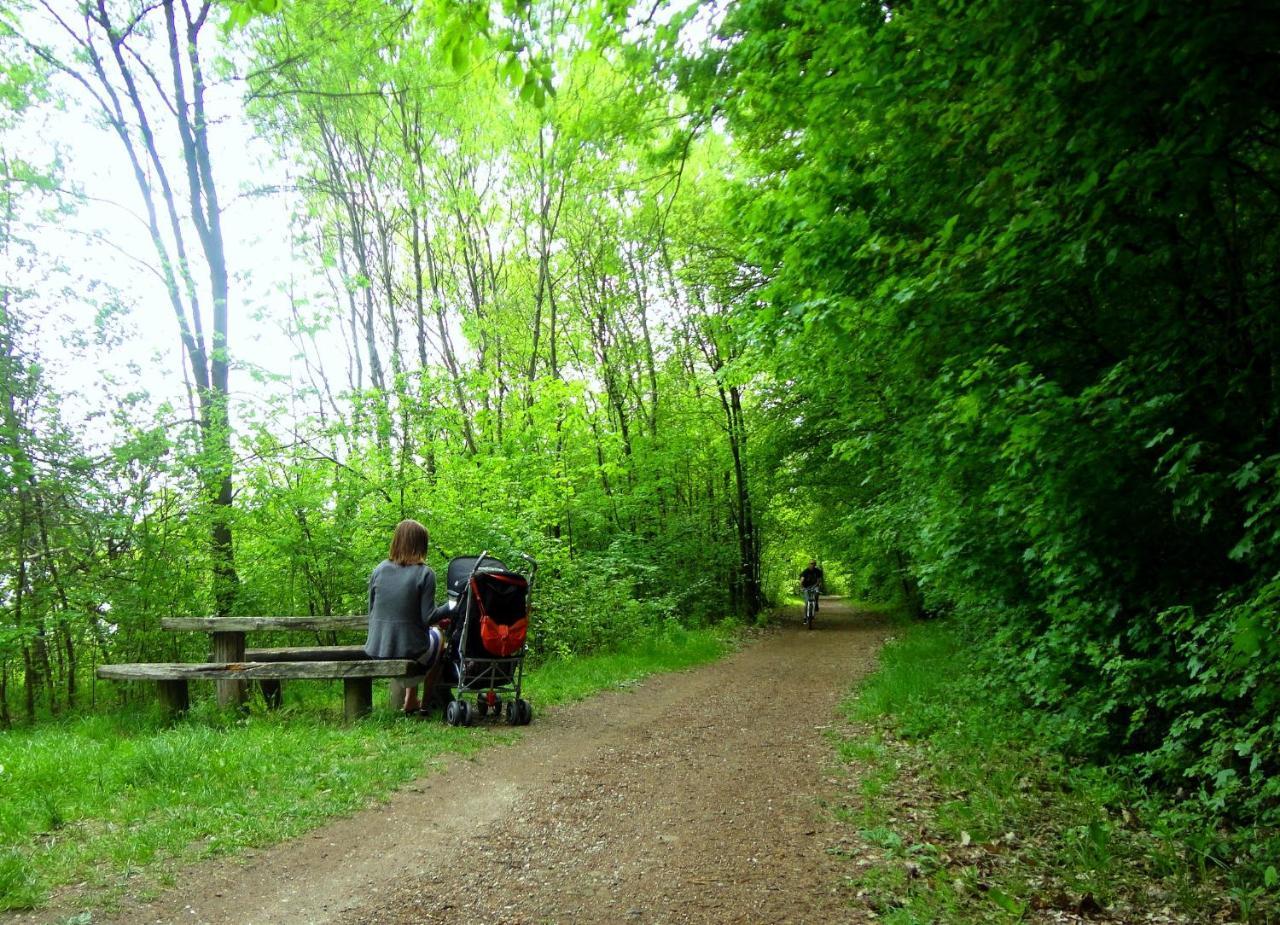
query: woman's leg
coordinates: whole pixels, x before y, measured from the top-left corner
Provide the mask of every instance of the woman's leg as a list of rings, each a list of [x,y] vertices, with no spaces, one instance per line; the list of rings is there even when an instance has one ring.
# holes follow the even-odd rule
[[[438,705],[436,695],[436,688],[444,658],[444,640],[442,631],[437,627],[433,627],[428,630],[429,640],[429,649],[418,657],[418,661],[426,668],[426,674],[423,680],[423,686],[420,707],[424,712],[434,709]]]
[[[438,659],[428,672],[424,681],[422,696],[422,709],[431,710],[442,704],[436,700],[437,688],[444,659]]]

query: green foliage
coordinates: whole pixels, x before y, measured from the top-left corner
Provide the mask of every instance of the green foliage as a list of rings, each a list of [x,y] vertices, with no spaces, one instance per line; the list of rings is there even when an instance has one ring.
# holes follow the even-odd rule
[[[226,4],[229,9],[223,25],[224,30],[228,31],[245,27],[257,17],[264,16],[270,16],[279,12],[282,5],[282,0],[229,0]]]
[[[1275,17],[1262,5],[1082,2],[737,0],[698,60],[677,60],[701,5],[632,14],[627,3],[439,2],[419,4],[233,2],[231,20],[259,19],[222,49],[248,58],[247,114],[258,137],[286,153],[294,180],[295,279],[252,324],[279,322],[297,375],[238,368],[261,396],[191,414],[131,397],[100,413],[105,424],[67,421],[35,323],[51,299],[24,277],[4,289],[0,489],[0,725],[20,702],[27,720],[74,705],[95,661],[201,657],[202,642],[161,633],[160,616],[210,613],[359,614],[367,576],[398,519],[414,515],[430,527],[437,572],[452,554],[529,552],[541,562],[532,646],[536,659],[564,659],[731,612],[751,616],[814,556],[849,594],[899,599],[914,614],[954,612],[977,628],[983,676],[1012,680],[1038,731],[1069,756],[1119,764],[1214,825],[1274,831],[1279,803],[1280,396],[1276,385],[1280,159]],[[0,128],[67,101],[49,88],[42,51],[22,43],[21,11],[4,16]],[[50,204],[59,184],[20,158],[4,159],[5,269],[35,257],[12,205],[28,195]],[[233,504],[208,503],[231,466],[231,448]],[[129,48],[141,60],[157,50],[139,27]],[[233,562],[209,537],[234,535]],[[93,310],[109,328],[117,302]],[[1083,830],[1079,850],[1106,847]],[[108,335],[77,334],[109,352]]]
[[[1177,906],[1192,921],[1221,917],[1230,903],[1232,920],[1264,922],[1277,912],[1266,881],[1280,843],[1241,836],[1234,845],[1204,820],[1170,807],[1123,772],[1063,761],[1046,742],[1033,715],[1020,711],[1018,688],[984,675],[967,634],[944,622],[914,625],[883,649],[880,670],[860,686],[845,708],[850,719],[864,725],[856,736],[838,742],[841,757],[861,780],[862,807],[839,809],[837,814],[878,850],[878,863],[858,874],[858,886],[900,922],[973,922],[1018,919],[1028,910],[1096,904],[1123,918],[1144,908]],[[907,829],[902,806],[915,807]],[[905,864],[915,875],[900,876]]]
[[[707,310],[691,266],[707,264],[697,234],[673,235],[674,222],[720,200],[724,144],[684,152],[705,187],[695,202],[673,148],[667,89],[649,79],[652,57],[621,45],[628,6],[611,1],[565,12],[536,2],[419,4],[230,2],[228,29],[204,36],[203,58],[227,76],[246,72],[246,125],[290,164],[296,270],[288,292],[262,293],[235,271],[229,305],[249,338],[275,339],[282,365],[255,369],[236,342],[210,351],[233,362],[231,398],[211,401],[176,376],[143,393],[141,370],[118,368],[111,350],[132,321],[129,300],[66,296],[92,306],[95,324],[71,324],[73,363],[104,370],[109,383],[87,419],[59,421],[58,374],[41,366],[39,318],[52,297],[33,286],[31,311],[13,314],[14,358],[0,384],[21,397],[17,424],[5,422],[0,447],[14,463],[5,486],[24,500],[1,525],[0,582],[20,595],[0,599],[0,727],[82,706],[94,666],[104,662],[205,658],[206,638],[161,631],[161,617],[218,613],[323,615],[363,613],[367,578],[400,518],[419,517],[432,533],[431,565],[442,574],[449,557],[488,550],[517,566],[524,552],[540,561],[531,649],[535,660],[571,656],[759,607],[748,470],[741,462],[747,411],[727,406],[717,369],[734,345],[695,320],[728,304],[721,285]],[[35,102],[72,108],[81,85],[66,73],[85,57],[23,44],[22,19],[40,12],[23,8],[3,36],[7,81],[17,99],[0,118],[33,118]],[[127,62],[162,74],[169,63],[160,7],[149,8],[129,35]],[[46,54],[66,65],[49,99],[36,91]],[[128,687],[101,685],[90,696],[133,709]],[[9,160],[5,179],[39,189],[27,164]],[[186,209],[152,189],[157,214]],[[152,112],[161,139],[173,111]],[[229,473],[229,503],[211,503]],[[732,436],[719,422],[736,413]]]
[[[36,906],[44,900],[45,894],[28,861],[17,851],[7,847],[0,854],[0,911],[30,908]]]
[[[913,609],[956,612],[983,629],[984,670],[1011,679],[1047,719],[1039,729],[1069,753],[1122,764],[1170,795],[1180,793],[1208,820],[1271,831],[1277,825],[1278,736],[1275,583],[1280,570],[1275,470],[1280,399],[1275,383],[1280,119],[1274,94],[1276,22],[1259,8],[1183,2],[1122,7],[1099,1],[1067,6],[985,0],[900,4],[740,0],[727,13],[722,46],[689,72],[689,90],[723,111],[747,154],[737,201],[746,258],[761,278],[760,293],[736,318],[756,349],[775,473],[803,490],[794,506],[836,524],[827,556],[858,565],[858,584],[895,591]]]

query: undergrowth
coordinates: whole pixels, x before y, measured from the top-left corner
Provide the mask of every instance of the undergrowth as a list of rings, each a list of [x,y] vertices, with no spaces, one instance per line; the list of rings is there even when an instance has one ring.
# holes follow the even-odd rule
[[[632,684],[652,674],[679,670],[712,661],[724,654],[740,627],[735,621],[725,621],[709,629],[686,629],[672,622],[662,631],[644,636],[612,651],[585,656],[552,659],[540,665],[529,675],[526,683],[529,696],[540,703],[550,704],[575,701],[586,697],[602,689]]]
[[[285,685],[285,706],[272,712],[253,702],[244,714],[219,710],[211,699],[198,699],[185,719],[170,725],[158,709],[133,707],[126,713],[88,715],[6,733],[0,744],[0,911],[38,907],[61,885],[82,883],[85,903],[109,906],[125,892],[144,895],[171,884],[182,863],[263,846],[298,835],[333,817],[372,805],[449,753],[469,753],[515,735],[505,725],[455,729],[435,720],[407,719],[385,708],[353,725],[343,725],[341,686],[335,682]],[[548,662],[527,672],[524,691],[536,709],[585,697],[602,688],[632,683],[647,675],[712,661],[728,650],[735,629],[731,623],[709,629],[672,628],[606,653]],[[536,722],[522,734],[537,735]]]
[[[842,762],[858,766],[858,796],[835,811],[861,849],[841,852],[850,859],[850,887],[890,925],[1047,920],[1063,915],[1131,922],[1277,922],[1276,869],[1267,857],[1237,849],[1249,842],[1239,833],[1232,837],[1145,790],[1123,769],[1074,764],[1044,745],[1032,714],[979,672],[958,633],[946,623],[913,624],[884,648],[880,669],[845,703],[846,714],[860,731],[838,743]]]

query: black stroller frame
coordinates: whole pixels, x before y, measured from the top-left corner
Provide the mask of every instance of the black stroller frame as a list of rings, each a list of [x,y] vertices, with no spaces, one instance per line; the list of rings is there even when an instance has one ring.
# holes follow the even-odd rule
[[[511,586],[509,593],[514,596],[523,585],[521,617],[528,619],[528,600],[538,568],[537,561],[526,555],[520,555],[531,567],[528,577],[512,571],[485,550],[477,557],[456,557],[449,562],[446,579],[449,613],[453,615],[445,654],[456,674],[456,696],[446,707],[445,716],[450,725],[470,725],[477,719],[492,715],[496,720],[504,711],[509,725],[526,725],[532,720],[532,707],[522,696],[523,666],[527,645],[522,641],[517,651],[507,656],[494,656],[480,641],[480,622],[485,613],[477,578]],[[474,703],[467,698],[474,694]]]

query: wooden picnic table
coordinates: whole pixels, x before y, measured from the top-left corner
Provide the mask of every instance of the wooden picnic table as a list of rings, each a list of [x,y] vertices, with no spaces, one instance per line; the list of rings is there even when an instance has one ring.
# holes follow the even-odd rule
[[[396,705],[404,698],[402,684],[422,674],[422,666],[416,661],[397,659],[371,659],[360,645],[317,645],[246,649],[246,634],[261,631],[304,631],[317,632],[364,628],[368,623],[365,615],[315,617],[241,617],[163,618],[162,629],[178,632],[207,632],[211,638],[211,657],[206,663],[135,663],[98,666],[98,678],[156,682],[161,703],[175,716],[189,709],[189,680],[213,681],[217,684],[219,705],[242,704],[248,682],[259,682],[269,708],[281,704],[281,682],[287,679],[314,680],[340,679],[344,684],[344,713],[349,720],[369,713],[372,705],[372,683],[375,678],[388,678],[393,686],[388,697]]]
[[[162,618],[161,627],[168,631],[191,632],[207,632],[211,638],[210,662],[224,664],[246,661],[246,633],[262,631],[309,631],[316,632],[366,628],[368,619],[366,615],[346,615],[342,616],[301,617],[224,617]],[[246,693],[245,682],[238,680],[218,680],[217,685],[217,698],[221,706],[243,703]],[[279,679],[269,679],[263,686],[263,692],[269,703],[280,701]]]

